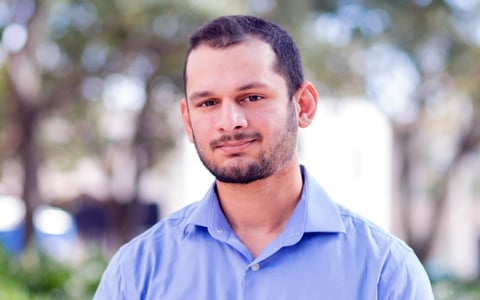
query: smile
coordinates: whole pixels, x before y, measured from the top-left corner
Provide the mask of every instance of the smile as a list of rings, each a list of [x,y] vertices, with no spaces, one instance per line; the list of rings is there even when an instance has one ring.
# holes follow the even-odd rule
[[[243,133],[238,133],[234,135],[224,135],[217,139],[212,141],[210,144],[212,151],[216,150],[220,150],[228,154],[237,154],[246,150],[253,143],[262,141],[262,136],[258,133],[249,133],[251,134]]]
[[[224,143],[222,143],[216,146],[216,149],[219,149],[227,153],[236,153],[244,151],[253,143],[257,140],[241,140],[239,141],[232,141]]]

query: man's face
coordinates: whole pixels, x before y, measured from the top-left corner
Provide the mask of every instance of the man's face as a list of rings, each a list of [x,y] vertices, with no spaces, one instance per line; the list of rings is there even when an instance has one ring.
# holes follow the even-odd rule
[[[190,53],[186,69],[187,81],[186,91],[187,99],[182,99],[181,106],[184,125],[190,140],[194,143],[201,160],[210,172],[220,181],[230,183],[247,183],[268,177],[283,167],[292,157],[295,152],[297,129],[296,107],[288,98],[286,81],[274,70],[275,55],[268,43],[252,38],[224,49],[214,49],[202,44]]]

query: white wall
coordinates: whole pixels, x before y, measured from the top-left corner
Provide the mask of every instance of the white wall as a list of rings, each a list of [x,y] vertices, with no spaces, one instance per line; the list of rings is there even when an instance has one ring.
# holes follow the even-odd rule
[[[371,220],[383,228],[389,230],[391,225],[392,179],[392,137],[390,124],[383,114],[372,104],[360,99],[346,99],[333,101],[328,99],[323,99],[319,103],[316,117],[312,125],[301,132],[300,155],[305,164],[334,200],[348,207]]]

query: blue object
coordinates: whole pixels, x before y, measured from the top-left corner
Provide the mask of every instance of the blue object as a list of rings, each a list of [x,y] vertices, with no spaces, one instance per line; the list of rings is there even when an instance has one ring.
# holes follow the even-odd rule
[[[72,260],[75,255],[75,251],[77,244],[77,227],[75,219],[70,213],[60,208],[45,205],[37,208],[34,213],[33,220],[35,240],[37,248],[42,252],[57,260],[62,261]]]
[[[4,195],[0,195],[0,244],[8,254],[14,255],[18,255],[22,252],[24,247],[25,227],[25,216],[26,210],[25,205],[21,199],[13,196]]]

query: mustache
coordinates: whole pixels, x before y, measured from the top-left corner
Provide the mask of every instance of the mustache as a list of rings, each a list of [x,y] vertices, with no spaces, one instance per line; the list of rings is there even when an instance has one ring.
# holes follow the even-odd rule
[[[260,133],[256,132],[254,133],[238,133],[231,135],[223,135],[220,137],[211,141],[210,146],[211,148],[215,148],[226,142],[232,141],[251,140],[256,140],[261,141],[262,137]]]

